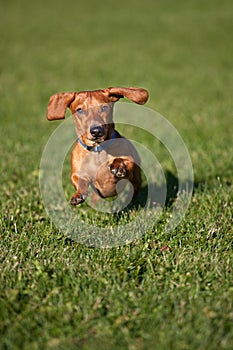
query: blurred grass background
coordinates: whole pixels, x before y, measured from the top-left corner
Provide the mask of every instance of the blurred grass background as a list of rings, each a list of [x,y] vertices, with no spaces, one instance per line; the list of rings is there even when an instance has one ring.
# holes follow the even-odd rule
[[[1,32],[0,59],[0,82],[1,102],[0,106],[1,242],[1,321],[1,349],[61,349],[65,348],[104,349],[230,349],[233,341],[232,324],[232,157],[233,63],[233,3],[229,0],[193,0],[95,1],[53,0],[34,2],[27,0],[1,0],[0,27]],[[191,206],[185,219],[170,237],[164,234],[165,214],[155,232],[149,232],[140,240],[128,246],[110,250],[93,250],[65,240],[52,225],[44,212],[38,187],[38,176],[41,153],[51,133],[59,123],[48,123],[45,116],[49,96],[55,92],[103,88],[109,86],[135,86],[147,88],[151,94],[147,106],[160,112],[177,128],[190,152],[194,169],[196,187]],[[149,137],[138,134],[138,141],[151,146],[165,168],[173,167],[164,157],[162,150],[152,144]],[[161,252],[162,245],[169,245],[170,251]]]

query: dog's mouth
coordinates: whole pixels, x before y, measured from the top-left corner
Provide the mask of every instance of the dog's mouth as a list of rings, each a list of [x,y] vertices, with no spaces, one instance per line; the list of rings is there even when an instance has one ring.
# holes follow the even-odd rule
[[[106,142],[106,138],[104,137],[100,137],[102,138],[87,138],[88,142],[89,142],[94,146],[95,146],[104,142],[105,140]]]

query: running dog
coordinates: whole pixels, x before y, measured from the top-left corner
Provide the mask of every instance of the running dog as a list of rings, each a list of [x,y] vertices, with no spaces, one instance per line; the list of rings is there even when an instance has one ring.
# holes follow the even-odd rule
[[[75,92],[66,92],[58,93],[50,97],[47,112],[47,120],[55,120],[64,119],[67,107],[71,111],[78,138],[72,151],[71,158],[71,181],[75,189],[75,192],[71,199],[70,203],[75,206],[83,202],[87,197],[90,184],[94,190],[94,201],[100,198],[112,197],[117,195],[116,186],[119,181],[124,178],[128,180],[132,183],[134,191],[134,196],[138,193],[141,183],[140,159],[136,150],[132,144],[115,130],[113,118],[113,108],[115,103],[121,98],[125,97],[138,104],[144,104],[148,99],[148,91],[141,88],[131,88],[112,87],[100,90]]]

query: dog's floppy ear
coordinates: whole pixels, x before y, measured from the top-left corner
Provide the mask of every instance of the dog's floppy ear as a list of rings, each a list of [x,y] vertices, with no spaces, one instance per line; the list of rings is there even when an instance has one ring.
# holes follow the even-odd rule
[[[115,87],[111,87],[106,89],[110,98],[115,99],[113,102],[115,102],[119,100],[121,98],[126,97],[132,101],[138,104],[144,104],[147,102],[149,95],[148,91],[142,88],[133,88],[131,87],[127,88]]]
[[[58,93],[51,96],[49,102],[47,110],[47,119],[50,120],[54,120],[63,119],[65,118],[66,108],[68,108],[73,100],[74,100],[76,93],[77,92],[65,92],[61,93]]]

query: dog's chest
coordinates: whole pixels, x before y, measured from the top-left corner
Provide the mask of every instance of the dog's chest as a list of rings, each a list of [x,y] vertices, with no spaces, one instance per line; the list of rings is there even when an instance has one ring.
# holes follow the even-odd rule
[[[95,178],[98,172],[102,167],[106,167],[106,172],[107,170],[107,165],[106,163],[113,157],[104,150],[100,151],[102,152],[89,152],[89,153],[85,159],[83,159],[81,169],[80,169],[82,173],[85,173],[89,175],[87,176],[93,179]]]

